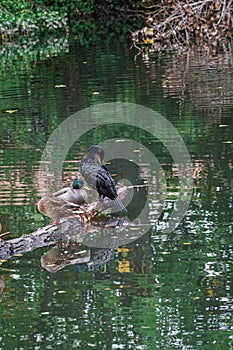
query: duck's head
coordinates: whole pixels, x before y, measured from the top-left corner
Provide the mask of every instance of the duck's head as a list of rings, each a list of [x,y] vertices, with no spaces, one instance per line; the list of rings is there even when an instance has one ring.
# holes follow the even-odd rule
[[[74,180],[72,186],[73,189],[80,189],[84,186],[84,182],[80,179],[78,178]]]
[[[104,155],[104,151],[101,147],[94,145],[90,147],[87,152],[86,156],[88,159],[92,159],[100,163],[104,162],[103,161]]]

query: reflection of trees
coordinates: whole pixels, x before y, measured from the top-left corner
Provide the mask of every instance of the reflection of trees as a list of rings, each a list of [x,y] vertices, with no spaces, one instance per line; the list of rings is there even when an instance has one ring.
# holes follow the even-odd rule
[[[4,279],[0,276],[0,301],[2,301],[2,299],[3,291],[5,287],[5,283]]]
[[[31,192],[27,185],[23,182],[25,177],[26,167],[21,164],[19,168],[16,168],[12,166],[4,167],[0,166],[0,176],[1,190],[0,199],[1,205],[8,205],[13,203],[16,205],[24,205],[29,203],[31,195]],[[13,193],[14,191],[14,195],[12,195]]]
[[[229,53],[219,54],[214,57],[207,57],[197,51],[189,51],[191,52],[180,54],[175,54],[172,56],[172,60],[167,62],[165,73],[162,84],[165,96],[178,97],[182,106],[187,100],[188,97],[194,108],[204,110],[208,115],[210,117],[209,122],[220,122],[223,112],[228,108],[232,108],[233,104],[233,92],[232,88],[233,84],[232,68],[233,62],[232,55]]]

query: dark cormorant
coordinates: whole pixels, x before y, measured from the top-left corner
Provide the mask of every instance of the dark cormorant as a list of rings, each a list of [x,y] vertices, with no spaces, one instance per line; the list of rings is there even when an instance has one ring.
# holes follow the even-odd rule
[[[80,170],[83,177],[89,186],[94,189],[98,192],[101,198],[107,197],[112,200],[114,200],[119,210],[125,214],[127,213],[127,210],[119,198],[117,192],[115,184],[107,168],[102,164],[104,156],[104,152],[102,148],[98,146],[91,146],[88,150],[81,163]]]

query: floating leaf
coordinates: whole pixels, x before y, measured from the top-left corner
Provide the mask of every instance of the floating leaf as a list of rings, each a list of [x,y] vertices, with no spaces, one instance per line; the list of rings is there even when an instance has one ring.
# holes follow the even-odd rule
[[[1,259],[0,261],[0,265],[1,264],[5,262],[7,262],[7,260],[3,259]]]
[[[67,86],[68,85],[59,84],[61,85],[56,85],[53,87],[58,88],[66,88]]]
[[[125,142],[127,140],[125,139],[117,139],[113,141],[117,142],[115,143],[120,142]]]
[[[117,248],[117,252],[122,253],[128,253],[129,251],[129,249],[125,247],[119,247],[121,248]]]
[[[13,110],[9,109],[11,110],[6,110],[6,113],[12,114],[18,111],[16,110],[18,109],[11,109]]]
[[[191,242],[183,242],[183,245],[191,245],[193,243]]]

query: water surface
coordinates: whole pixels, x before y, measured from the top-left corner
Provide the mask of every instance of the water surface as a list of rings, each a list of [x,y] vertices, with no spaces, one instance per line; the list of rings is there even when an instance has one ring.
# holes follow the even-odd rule
[[[179,185],[176,167],[169,152],[153,135],[122,125],[97,128],[83,135],[71,148],[63,165],[63,185],[69,185],[77,173],[79,162],[85,151],[92,144],[97,144],[114,137],[133,139],[142,144],[155,154],[166,178],[167,194],[159,219],[151,210],[148,217],[152,227],[147,234],[127,245],[105,249],[91,247],[72,241],[68,249],[63,242],[60,250],[53,244],[5,261],[2,256],[0,273],[5,283],[0,310],[0,349],[87,349],[93,347],[99,349],[233,349],[232,236],[232,108],[233,104],[232,85],[232,58],[227,55],[219,55],[213,58],[208,58],[197,53],[181,56],[170,54],[155,57],[137,56],[127,47],[114,45],[110,48],[98,47],[87,49],[74,46],[66,53],[37,62],[29,67],[19,62],[17,71],[5,68],[0,77],[1,114],[0,143],[1,162],[0,167],[0,220],[3,232],[10,232],[4,239],[9,239],[28,234],[51,222],[36,211],[35,204],[40,197],[37,179],[40,160],[48,138],[61,122],[74,113],[101,103],[114,102],[136,103],[152,109],[164,116],[180,133],[190,154],[193,166],[192,176],[194,183],[192,200],[185,217],[176,229],[168,234],[163,232],[169,215],[179,194]],[[135,165],[115,161],[109,166],[116,179],[128,178],[131,183],[142,185],[146,183]],[[128,206],[130,219],[140,210],[142,201],[146,194],[145,189],[141,191]],[[72,252],[81,252],[79,263],[66,263]],[[145,165],[147,172],[155,184],[157,174],[150,173],[150,166]],[[53,272],[55,256],[60,265],[57,272]],[[157,200],[155,191],[152,203]]]

